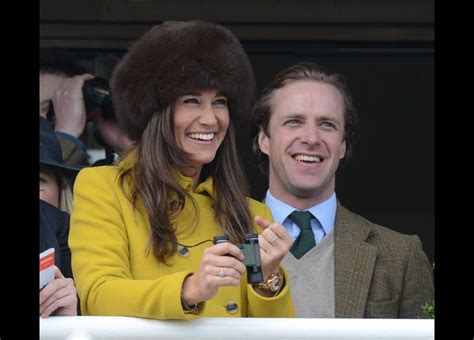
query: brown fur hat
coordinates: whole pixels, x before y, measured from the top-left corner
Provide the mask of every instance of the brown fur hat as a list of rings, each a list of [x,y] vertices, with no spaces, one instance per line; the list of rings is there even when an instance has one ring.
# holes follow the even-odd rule
[[[212,23],[199,21],[178,22],[174,21],[167,21],[150,29],[135,43],[113,71],[111,82],[111,90],[116,116],[120,125],[132,139],[139,140],[152,115],[159,113],[179,96],[197,90],[216,89],[227,96],[231,119],[244,118],[250,114],[255,94],[255,80],[250,62],[238,39],[225,27]]]

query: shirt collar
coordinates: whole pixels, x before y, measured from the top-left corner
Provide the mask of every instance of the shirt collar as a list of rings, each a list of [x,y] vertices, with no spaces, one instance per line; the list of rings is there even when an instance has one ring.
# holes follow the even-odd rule
[[[331,196],[326,200],[306,210],[310,211],[319,221],[327,236],[333,229],[335,220],[337,205],[337,199],[334,191]],[[283,224],[290,214],[297,209],[287,204],[276,198],[267,190],[265,202],[271,209],[274,220]]]
[[[268,189],[266,195],[265,200],[265,204],[266,204],[271,208],[274,221],[276,221],[282,224],[283,224],[287,217],[296,209],[274,197],[270,192]]]

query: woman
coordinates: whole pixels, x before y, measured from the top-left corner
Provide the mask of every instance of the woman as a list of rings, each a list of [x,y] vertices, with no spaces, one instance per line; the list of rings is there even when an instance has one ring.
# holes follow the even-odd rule
[[[118,121],[135,144],[118,166],[93,168],[81,171],[76,181],[74,203],[69,243],[73,254],[73,270],[76,280],[83,314],[98,315],[119,315],[161,319],[179,319],[226,316],[243,317],[289,317],[293,314],[286,274],[279,265],[291,246],[291,239],[282,225],[270,222],[271,213],[265,205],[247,198],[246,182],[237,156],[234,132],[236,121],[250,111],[255,87],[250,62],[235,36],[222,26],[203,22],[167,22],[154,27],[135,43],[112,73],[111,90]],[[242,251],[232,243],[242,243],[245,234],[256,231],[254,217],[259,226],[265,229],[259,237],[264,285],[248,286]],[[212,245],[213,237],[228,233],[231,241]]]
[[[39,194],[40,202],[39,206],[40,210],[39,220],[40,236],[40,253],[50,248],[55,248],[55,257],[54,280],[44,287],[40,292],[40,314],[44,319],[50,315],[77,315],[78,302],[71,269],[71,253],[67,243],[69,228],[69,215],[72,205],[72,193],[68,178],[77,174],[78,168],[67,165],[63,162],[61,148],[54,132],[48,121],[40,116],[40,185]]]
[[[40,158],[39,189],[39,198],[44,201],[69,214],[69,216],[72,212],[72,192],[70,180],[77,172],[80,168],[66,165],[63,161],[61,147],[53,130],[48,121],[40,116]]]

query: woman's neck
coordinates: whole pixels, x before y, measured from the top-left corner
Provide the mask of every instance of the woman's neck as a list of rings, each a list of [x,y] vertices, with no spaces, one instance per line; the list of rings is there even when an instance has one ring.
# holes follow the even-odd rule
[[[188,177],[192,178],[194,183],[193,185],[193,189],[195,189],[199,183],[198,183],[202,168],[202,166],[198,166],[200,167],[187,167],[181,170],[182,175]]]

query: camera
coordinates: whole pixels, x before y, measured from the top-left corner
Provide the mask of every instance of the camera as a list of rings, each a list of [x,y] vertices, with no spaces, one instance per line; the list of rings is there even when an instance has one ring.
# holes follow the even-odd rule
[[[109,83],[106,79],[99,77],[95,77],[95,78],[85,81],[82,89],[86,110],[86,112],[91,112],[98,108],[101,110],[101,115],[105,118],[114,118],[115,114],[112,107],[112,103],[110,93],[110,88]]]
[[[247,269],[247,282],[250,284],[257,284],[263,282],[263,277],[261,263],[260,250],[258,240],[258,234],[253,233],[251,234],[246,234],[244,240],[244,244],[234,244],[240,248],[245,257],[243,263]],[[213,243],[217,244],[225,242],[229,242],[229,235],[223,235],[214,237]]]
[[[104,78],[99,77],[95,77],[95,78],[85,81],[82,89],[86,112],[87,118],[88,120],[91,119],[90,114],[92,112],[99,108],[101,116],[107,119],[110,118],[115,118],[115,114],[112,106],[112,102],[110,94],[110,89],[109,82]],[[54,107],[52,101],[50,102],[47,114],[47,119],[50,121],[54,121]]]

